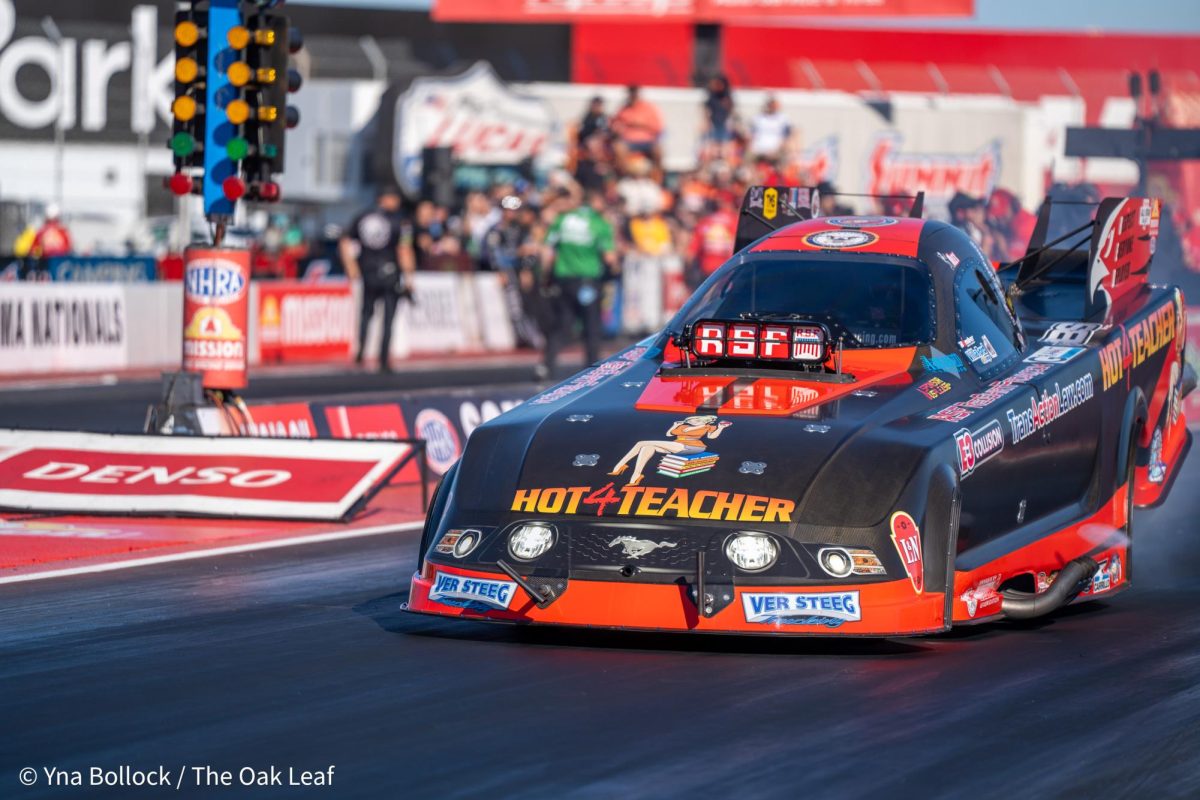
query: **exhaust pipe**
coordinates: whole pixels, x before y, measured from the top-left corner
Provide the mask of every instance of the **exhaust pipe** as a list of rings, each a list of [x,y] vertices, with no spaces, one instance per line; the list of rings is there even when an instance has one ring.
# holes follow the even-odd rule
[[[1037,595],[1006,588],[1002,593],[1002,611],[1005,616],[1012,619],[1031,619],[1045,615],[1066,604],[1082,591],[1084,582],[1090,580],[1098,569],[1098,565],[1092,558],[1084,556],[1073,560],[1065,565],[1047,590]]]

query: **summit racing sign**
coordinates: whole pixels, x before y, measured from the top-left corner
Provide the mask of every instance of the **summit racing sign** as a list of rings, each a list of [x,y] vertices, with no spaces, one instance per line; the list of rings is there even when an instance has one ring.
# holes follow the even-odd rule
[[[792,500],[739,493],[678,488],[644,487],[627,485],[616,491],[613,482],[597,489],[587,486],[516,490],[510,511],[534,514],[594,514],[598,516],[629,516],[743,522],[791,522],[795,504]]]
[[[395,442],[317,441],[242,438],[214,439],[197,437],[133,436],[0,429],[0,508],[39,512],[196,515],[324,520],[341,520],[358,502],[382,484],[411,453],[411,445]]]

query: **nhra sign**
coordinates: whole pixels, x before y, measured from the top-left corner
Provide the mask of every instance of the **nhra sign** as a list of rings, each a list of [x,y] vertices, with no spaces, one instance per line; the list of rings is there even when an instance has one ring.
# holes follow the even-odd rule
[[[250,265],[248,250],[189,248],[187,252],[184,278],[183,353],[182,368],[186,371],[201,373],[204,388],[233,389],[246,387],[248,308]]]
[[[397,99],[394,125],[393,162],[398,182],[410,195],[420,190],[423,148],[450,147],[455,161],[468,164],[515,165],[527,159],[537,157],[556,130],[556,122],[545,100],[515,93],[501,82],[487,63],[478,62],[462,74],[454,77],[419,78]]]
[[[31,512],[272,518],[302,520],[342,520],[386,481],[411,454],[412,445],[396,442],[356,442],[277,439],[134,436],[0,429],[0,508]]]
[[[357,332],[357,309],[350,284],[346,282],[317,284],[288,281],[258,282],[258,335],[262,362],[346,360],[352,356]]]

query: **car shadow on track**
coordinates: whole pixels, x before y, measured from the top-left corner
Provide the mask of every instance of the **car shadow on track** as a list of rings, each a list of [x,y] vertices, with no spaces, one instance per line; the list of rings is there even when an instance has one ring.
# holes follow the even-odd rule
[[[680,652],[702,652],[740,654],[861,656],[865,657],[919,655],[933,650],[928,639],[906,639],[836,638],[790,636],[665,632],[629,631],[598,629],[543,627],[493,622],[455,620],[410,613],[404,609],[409,592],[403,591],[368,600],[353,607],[353,611],[371,619],[384,631],[432,639],[522,644],[529,646]]]

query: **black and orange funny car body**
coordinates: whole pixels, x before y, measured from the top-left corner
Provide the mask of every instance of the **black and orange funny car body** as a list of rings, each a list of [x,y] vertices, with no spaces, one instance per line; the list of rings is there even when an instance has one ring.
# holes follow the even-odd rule
[[[1185,320],[1182,294],[1147,282],[1159,214],[1158,201],[1140,198],[1106,199],[1089,224],[1056,238],[1047,205],[1026,259],[996,269],[963,232],[941,223],[906,217],[811,217],[815,191],[755,186],[743,203],[743,215],[766,229],[703,284],[663,332],[602,362],[478,428],[434,496],[409,597],[410,611],[465,619],[642,630],[854,636],[935,634],[961,624],[1044,615],[1068,603],[1115,594],[1130,584],[1136,559],[1131,509],[1159,503],[1169,490],[1190,444],[1180,400],[1196,383],[1183,358]],[[1087,251],[1052,246],[1083,232]]]

